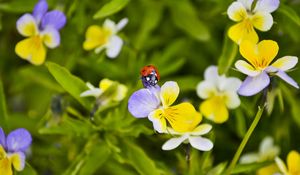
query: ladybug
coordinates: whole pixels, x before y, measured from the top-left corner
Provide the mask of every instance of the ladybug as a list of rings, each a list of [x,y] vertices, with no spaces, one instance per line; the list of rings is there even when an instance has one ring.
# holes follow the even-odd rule
[[[160,76],[156,67],[152,65],[147,65],[142,68],[140,72],[141,76],[142,82],[145,88],[152,87],[150,86],[155,86],[158,82],[160,80]]]

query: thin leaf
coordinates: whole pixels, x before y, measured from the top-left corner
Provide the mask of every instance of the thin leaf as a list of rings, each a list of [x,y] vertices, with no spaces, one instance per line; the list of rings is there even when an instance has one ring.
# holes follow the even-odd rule
[[[124,141],[123,147],[124,145],[124,150],[122,150],[125,155],[126,158],[139,173],[139,174],[144,175],[158,175],[162,173],[157,168],[153,160],[139,147],[133,143],[128,141]]]
[[[194,38],[200,41],[206,41],[210,39],[210,35],[209,30],[205,24],[198,18],[196,10],[192,4],[188,1],[184,0],[169,0],[168,3],[169,6],[171,11],[172,19],[175,25],[182,30],[193,37]]]
[[[57,64],[49,62],[47,62],[46,65],[49,71],[60,85],[71,95],[81,104],[87,109],[91,111],[92,105],[91,101],[87,98],[80,97],[80,94],[86,90],[88,89],[84,82],[80,79],[77,77],[73,75],[65,68]]]
[[[6,103],[4,91],[2,81],[0,81],[0,121],[1,127],[4,127],[2,128],[7,129],[7,122],[6,124],[7,119],[8,115],[7,117],[7,112]]]
[[[229,69],[234,61],[237,54],[238,49],[238,45],[236,44],[228,38],[227,33],[224,38],[224,42],[221,54],[218,60],[218,68],[219,74],[226,74]]]
[[[131,0],[111,0],[110,2],[106,4],[98,11],[97,11],[93,17],[95,19],[104,18],[111,15],[116,13],[123,9],[129,2]]]
[[[299,26],[300,26],[300,18],[296,11],[290,7],[287,6],[283,4],[281,4],[279,9],[277,10],[281,13],[290,19],[296,24]]]
[[[226,169],[227,162],[222,162],[224,163],[220,163],[216,166],[211,169],[207,174],[208,175],[220,175],[223,171],[224,173],[225,167]]]
[[[233,169],[231,173],[234,174],[239,174],[249,172],[254,172],[259,169],[266,166],[271,164],[273,162],[261,162],[263,163],[258,163],[244,164],[240,164],[236,165],[234,169]]]

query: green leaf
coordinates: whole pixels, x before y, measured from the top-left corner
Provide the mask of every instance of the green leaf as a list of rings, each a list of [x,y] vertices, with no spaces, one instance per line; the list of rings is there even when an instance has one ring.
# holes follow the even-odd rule
[[[60,85],[83,106],[87,109],[90,110],[91,110],[92,106],[92,104],[89,98],[85,98],[81,97],[80,96],[81,93],[88,89],[84,82],[80,79],[77,77],[73,75],[65,68],[55,63],[47,62],[46,65],[49,71]]]
[[[184,0],[169,0],[168,3],[169,6],[171,11],[171,16],[173,21],[176,26],[194,38],[200,41],[206,41],[210,39],[210,35],[209,30],[205,24],[198,18],[196,10],[192,4],[188,1]]]
[[[234,169],[233,169],[231,173],[234,174],[239,174],[249,172],[254,172],[259,169],[266,166],[271,164],[273,162],[262,162],[260,163],[243,164],[240,164],[236,165]]]
[[[8,12],[9,13],[23,13],[32,11],[33,8],[35,3],[37,2],[35,1],[30,1],[32,0],[25,1],[19,0],[15,0],[9,3],[0,3],[0,11]]]
[[[24,79],[29,79],[49,89],[60,93],[64,92],[64,91],[57,83],[49,73],[46,69],[41,69],[45,67],[35,67],[30,66],[20,69],[20,73],[22,77],[23,76]]]
[[[7,125],[7,112],[6,103],[4,91],[2,81],[0,81],[0,122],[2,127],[5,127],[2,129],[6,130],[8,126]]]
[[[294,9],[283,4],[281,4],[279,9],[277,10],[281,13],[290,19],[296,24],[299,26],[300,26],[300,18],[299,16]]]
[[[157,168],[153,160],[149,157],[147,155],[142,149],[133,143],[128,141],[125,141],[124,139],[124,144],[122,144],[124,149],[124,150],[121,151],[125,154],[126,160],[128,160],[135,169],[142,175],[158,175],[162,173]]]
[[[229,69],[234,61],[238,51],[238,45],[236,44],[228,38],[227,34],[226,32],[224,39],[224,41],[222,51],[220,56],[218,60],[218,70],[219,74],[226,74]]]
[[[26,162],[25,167],[23,170],[15,174],[20,175],[38,175],[38,174],[35,169]]]
[[[207,174],[208,175],[221,175],[222,171],[223,173],[226,167],[227,163],[228,162],[222,162],[224,163],[220,163],[216,166],[211,169]]]
[[[110,2],[106,4],[98,11],[97,11],[93,17],[95,19],[104,18],[108,16],[116,13],[123,9],[129,2],[131,0],[111,0]]]

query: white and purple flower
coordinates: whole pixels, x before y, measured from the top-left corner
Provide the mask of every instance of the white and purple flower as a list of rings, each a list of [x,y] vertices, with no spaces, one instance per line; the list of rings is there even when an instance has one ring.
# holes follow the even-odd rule
[[[47,51],[46,47],[51,48],[55,48],[59,46],[60,42],[60,35],[59,30],[65,25],[66,21],[66,16],[61,11],[55,10],[47,12],[48,8],[48,4],[47,4],[46,0],[40,0],[35,6],[32,14],[27,13],[20,17],[16,24],[18,32],[23,36],[27,38],[17,43],[16,48],[15,46],[15,51],[17,55],[35,65],[40,65],[44,63],[46,56]]]
[[[7,137],[6,137],[4,132],[2,128],[0,128],[0,164],[1,174],[3,173],[6,175],[11,175],[13,174],[12,165],[16,171],[21,171],[24,169],[25,165],[25,152],[29,147],[31,145],[32,139],[31,135],[26,129],[20,128],[13,131],[9,133]]]

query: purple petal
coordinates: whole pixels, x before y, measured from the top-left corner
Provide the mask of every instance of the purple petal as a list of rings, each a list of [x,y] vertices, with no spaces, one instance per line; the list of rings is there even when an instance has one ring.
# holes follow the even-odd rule
[[[7,136],[7,145],[8,151],[13,152],[22,151],[24,152],[30,145],[32,141],[32,139],[31,134],[25,129],[21,128],[13,131]]]
[[[276,75],[289,84],[293,86],[298,89],[299,89],[299,87],[296,81],[295,81],[283,71],[282,70],[278,70],[278,73],[277,71]]]
[[[41,25],[42,29],[46,28],[47,26],[51,26],[58,30],[62,28],[62,26],[63,28],[66,22],[66,17],[63,12],[56,10],[52,10],[54,11],[47,12],[42,19]]]
[[[6,147],[5,134],[2,128],[0,126],[0,145],[2,145],[5,150]]]
[[[48,9],[48,5],[46,1],[47,0],[40,0],[35,6],[33,11],[33,15],[39,24],[42,18],[46,13]]]
[[[238,91],[239,94],[243,96],[251,96],[256,94],[262,90],[269,85],[270,81],[270,79],[267,73],[265,72],[263,72],[257,76],[253,77],[248,76],[242,84]]]
[[[143,118],[148,116],[150,112],[151,112],[158,108],[158,107],[160,103],[159,99],[148,89],[141,89],[133,93],[129,99],[128,104],[128,109],[129,111],[134,117],[139,118]]]

